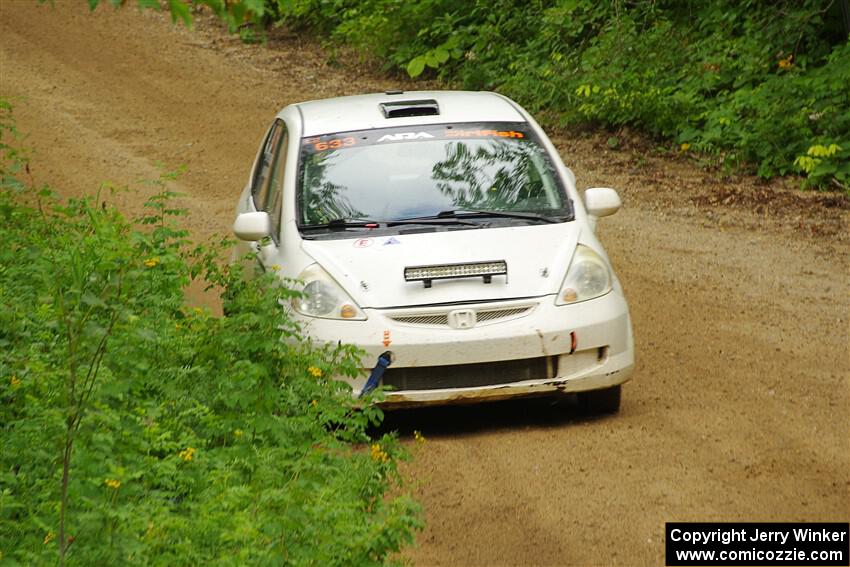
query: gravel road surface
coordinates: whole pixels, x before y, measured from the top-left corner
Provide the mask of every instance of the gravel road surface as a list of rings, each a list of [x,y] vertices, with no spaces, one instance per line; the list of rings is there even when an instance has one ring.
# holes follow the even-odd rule
[[[405,556],[416,565],[649,565],[663,563],[665,521],[848,521],[850,515],[850,361],[848,357],[850,202],[840,195],[798,193],[790,181],[768,184],[703,169],[693,156],[662,154],[627,132],[618,132],[619,147],[610,149],[607,134],[589,133],[553,136],[581,186],[613,186],[622,192],[624,210],[600,222],[599,230],[626,291],[632,309],[638,364],[618,416],[596,419],[581,418],[568,398],[413,411],[390,415],[415,457],[403,467],[411,489],[424,506],[428,526]],[[243,46],[202,16],[193,31],[173,26],[165,14],[103,7],[91,14],[82,2],[58,2],[55,8],[28,0],[0,0],[0,96],[12,97],[19,126],[33,152],[33,178],[67,196],[93,192],[105,181],[132,188],[111,198],[127,211],[136,213],[150,189],[137,180],[158,176],[158,162],[188,167],[178,186],[191,213],[188,224],[199,238],[228,234],[235,203],[266,125],[281,106],[301,100],[411,86],[406,80],[383,77],[348,51],[330,59],[318,46],[278,30],[268,45]],[[416,444],[408,433],[420,429],[428,441]],[[192,300],[214,304],[213,299],[193,290]]]

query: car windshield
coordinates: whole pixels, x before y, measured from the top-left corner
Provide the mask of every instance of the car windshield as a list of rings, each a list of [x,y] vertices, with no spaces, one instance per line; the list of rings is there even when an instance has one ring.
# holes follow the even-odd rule
[[[436,222],[454,222],[474,225],[477,220],[530,223],[541,218],[549,223],[572,220],[572,209],[551,162],[529,127],[522,123],[495,123],[491,124],[457,124],[344,132],[302,139],[298,196],[299,224],[301,228],[313,227],[356,228],[369,224],[432,219]]]

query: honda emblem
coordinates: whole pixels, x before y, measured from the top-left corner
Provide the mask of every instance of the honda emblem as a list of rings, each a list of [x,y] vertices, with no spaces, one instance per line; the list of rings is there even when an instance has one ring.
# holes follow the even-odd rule
[[[448,313],[448,322],[451,327],[457,329],[466,329],[474,327],[477,321],[476,312],[468,309],[462,310],[455,310]]]

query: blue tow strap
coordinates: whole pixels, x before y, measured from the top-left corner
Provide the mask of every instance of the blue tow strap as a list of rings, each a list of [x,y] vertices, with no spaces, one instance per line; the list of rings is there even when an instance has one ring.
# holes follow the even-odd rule
[[[378,357],[377,362],[370,375],[359,396],[361,398],[366,395],[377,387],[381,380],[387,367],[392,363],[392,354],[390,351],[386,351]]]

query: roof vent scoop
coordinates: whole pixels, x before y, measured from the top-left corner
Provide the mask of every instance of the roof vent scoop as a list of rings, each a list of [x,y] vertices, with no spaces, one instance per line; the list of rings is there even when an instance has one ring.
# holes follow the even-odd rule
[[[378,104],[385,118],[396,118],[420,116],[440,115],[438,102],[432,99],[426,100],[412,100],[382,103]]]

